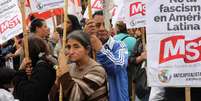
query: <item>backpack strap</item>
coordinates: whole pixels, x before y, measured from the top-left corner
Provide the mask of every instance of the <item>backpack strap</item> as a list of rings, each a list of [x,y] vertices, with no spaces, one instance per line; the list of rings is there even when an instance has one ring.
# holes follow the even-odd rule
[[[131,37],[127,35],[125,36],[120,40],[122,41],[128,37]]]
[[[45,63],[45,61],[40,59],[41,60],[38,60],[36,64]]]

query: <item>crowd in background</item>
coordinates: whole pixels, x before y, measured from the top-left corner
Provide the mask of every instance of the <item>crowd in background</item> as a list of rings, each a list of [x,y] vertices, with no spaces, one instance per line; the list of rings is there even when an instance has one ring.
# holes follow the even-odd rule
[[[104,25],[104,17],[102,11],[98,11],[93,14],[93,20],[83,20],[81,25],[76,16],[68,15],[69,20],[67,22],[67,37],[65,43],[65,49],[61,51],[64,40],[62,40],[63,36],[63,26],[57,27],[51,38],[50,35],[50,31],[45,21],[46,20],[31,17],[31,23],[29,27],[29,36],[28,40],[29,48],[29,58],[24,58],[23,33],[1,45],[0,46],[0,101],[58,101],[61,94],[63,101],[133,101],[135,98],[135,101],[184,101],[183,91],[177,90],[180,94],[176,99],[172,93],[171,89],[166,89],[157,87],[151,88],[147,86],[146,63],[147,56],[145,35],[146,31],[144,27],[143,28],[127,29],[126,24],[122,21],[117,22],[110,31],[107,31]],[[191,101],[200,101],[198,98]],[[60,94],[60,89],[62,90]]]
[[[59,101],[59,94],[60,84],[62,85],[63,93],[63,100],[76,101],[96,100],[105,101],[128,101],[133,99],[134,97],[132,93],[133,83],[135,81],[133,73],[135,67],[131,67],[130,63],[135,65],[140,64],[139,70],[140,69],[142,62],[146,60],[146,53],[140,54],[143,52],[143,48],[141,36],[145,34],[145,28],[127,29],[126,24],[122,21],[117,22],[111,30],[107,31],[104,25],[104,17],[102,11],[98,11],[93,16],[93,20],[87,20],[85,19],[78,21],[77,17],[72,15],[68,15],[69,20],[67,22],[67,31],[68,35],[66,41],[66,45],[65,52],[61,51],[63,34],[63,27],[57,27],[51,38],[50,35],[50,30],[46,24],[45,20],[33,17],[30,17],[31,22],[29,28],[29,49],[30,59],[24,58],[23,45],[22,41],[23,35],[22,33],[14,39],[9,40],[9,41],[1,46],[0,54],[1,58],[1,68],[10,68],[15,71],[15,75],[13,75],[6,84],[11,84],[14,89],[12,93],[17,100],[24,101]],[[145,94],[141,92],[139,98],[143,101],[148,101],[149,89]],[[1,88],[5,88],[4,83]],[[133,51],[136,47],[137,52]],[[5,77],[0,79],[6,79]]]

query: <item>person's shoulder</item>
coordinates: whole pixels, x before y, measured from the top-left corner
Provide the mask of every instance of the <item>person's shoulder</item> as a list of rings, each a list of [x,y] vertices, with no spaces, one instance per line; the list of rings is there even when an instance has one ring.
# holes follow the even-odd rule
[[[1,91],[0,96],[4,94],[9,94],[9,92],[5,90],[0,88],[0,93]]]
[[[48,66],[48,65],[47,61],[43,60],[44,59],[40,59],[36,62],[36,66]]]
[[[105,71],[101,64],[92,59],[89,60],[92,62],[90,62],[92,66],[92,70],[95,70],[105,72]]]
[[[40,59],[36,62],[36,63],[35,67],[40,70],[47,71],[45,70],[56,71],[55,67],[54,69],[54,64],[53,63],[46,60]]]
[[[3,89],[0,89],[0,93],[1,91],[0,96],[0,101],[16,101],[11,93]]]
[[[113,48],[126,48],[126,46],[124,42],[120,41],[115,41],[114,44]]]
[[[136,38],[129,35],[128,39],[137,41]]]

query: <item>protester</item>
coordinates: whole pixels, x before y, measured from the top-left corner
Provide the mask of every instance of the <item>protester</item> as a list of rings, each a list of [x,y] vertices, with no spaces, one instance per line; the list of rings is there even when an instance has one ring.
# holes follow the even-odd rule
[[[67,23],[68,27],[67,25],[68,29],[67,27],[67,33],[71,33],[73,31],[77,30],[81,30],[81,26],[77,17],[73,15],[68,14],[69,21],[68,19]]]
[[[30,37],[28,42],[29,44],[29,53],[30,59],[26,58],[25,57],[19,69],[21,70],[17,72],[17,73],[14,80],[15,90],[15,97],[21,101],[48,101],[48,94],[56,78],[56,73],[54,68],[53,67],[53,63],[47,57],[49,51],[45,42],[40,38],[35,36],[31,36],[33,37]]]
[[[129,28],[131,29],[127,29],[128,34],[133,37],[135,37],[135,29],[137,28]]]
[[[23,54],[22,43],[23,34],[22,33],[20,34],[14,38],[10,40],[3,45],[2,46],[0,50],[0,66],[5,66],[5,65],[10,68],[15,68],[13,69],[18,70],[19,67],[21,62],[20,63],[20,59],[21,61],[20,56],[22,52]],[[6,44],[8,43],[11,45]]]
[[[122,21],[118,21],[116,24],[115,28],[116,32],[117,33],[114,37],[115,40],[125,42],[123,43],[127,46],[128,50],[128,56],[130,56],[134,46],[136,42],[136,39],[133,37],[132,37],[128,34],[126,24]]]
[[[109,84],[109,101],[129,101],[128,90],[128,81],[127,70],[128,56],[128,52],[126,47],[121,43],[114,40],[110,35],[106,29],[104,25],[104,20],[103,11],[96,11],[93,16],[93,20],[89,20],[86,24],[85,29],[86,32],[90,34],[92,46],[96,53],[96,59],[105,69],[107,73],[107,77]]]
[[[42,19],[36,18],[33,16],[31,16],[31,18],[30,31],[32,35],[30,36],[35,36],[40,38],[43,39],[48,46],[47,48],[49,48],[48,50],[50,51],[48,57],[54,64],[57,64],[58,63],[56,59],[56,57],[54,57],[54,45],[52,44],[55,44],[51,42],[49,38],[50,30],[47,25],[46,21]]]
[[[67,48],[66,57],[64,53],[65,52],[61,52],[59,58],[60,61],[59,66],[57,71],[57,75],[58,81],[52,91],[50,95],[51,95],[51,101],[58,101],[58,88],[60,83],[61,83],[63,94],[63,101],[107,101],[107,88],[106,73],[104,69],[101,65],[94,61],[89,55],[91,48],[90,40],[88,34],[85,33],[81,31],[74,31],[68,35],[67,40],[66,46]],[[67,59],[68,57],[71,64],[67,65]]]
[[[67,29],[66,27],[67,31],[67,34],[72,32],[73,31],[77,30],[81,30],[81,26],[79,22],[77,17],[73,15],[68,15],[69,20],[67,22]],[[62,42],[63,32],[63,28],[61,27],[57,27],[56,30],[59,34],[60,36],[59,40],[54,49],[54,56],[58,57],[59,52],[62,46]]]
[[[48,31],[50,31],[45,21],[45,20],[37,18],[36,18],[33,16],[30,17],[31,22],[30,26],[29,30],[30,28],[30,32],[39,37],[43,39],[44,39],[48,38],[48,34],[50,34],[50,32]]]
[[[146,71],[145,67],[147,66],[143,66],[143,63],[146,63],[147,55],[146,47],[145,47],[142,42],[143,38],[142,40],[142,35],[145,34],[144,28],[138,28],[138,33],[135,34],[137,39],[137,41],[132,52],[130,58],[129,56],[130,69],[129,67],[131,74],[130,72],[132,80],[135,84],[136,85],[135,90],[136,88],[136,93],[137,97],[143,101],[148,101],[150,92],[150,88],[147,85],[147,78]]]
[[[16,51],[16,47],[14,45],[14,39],[11,39],[6,42],[7,43],[2,44],[0,51],[0,65],[1,67],[5,67],[6,66],[10,68],[14,68],[13,65],[13,58],[10,56]]]
[[[14,77],[16,72],[14,72],[16,71],[7,67],[3,67],[1,68],[0,69],[0,101],[17,101],[19,100],[15,100],[13,96],[11,90],[10,92],[10,88],[13,88],[12,84],[12,80]]]
[[[130,56],[134,46],[136,42],[136,39],[128,34],[126,24],[122,21],[117,21],[115,27],[116,35],[114,37],[115,40],[123,42],[127,47],[128,51],[128,56]],[[131,83],[132,80],[130,75],[132,75],[131,71],[130,71],[131,69],[129,68],[133,68],[131,65],[130,67],[128,62],[128,79],[129,83],[128,82],[129,91],[129,95],[131,99],[132,97],[131,98],[132,94],[132,89],[131,91],[132,87],[131,89],[132,84]]]

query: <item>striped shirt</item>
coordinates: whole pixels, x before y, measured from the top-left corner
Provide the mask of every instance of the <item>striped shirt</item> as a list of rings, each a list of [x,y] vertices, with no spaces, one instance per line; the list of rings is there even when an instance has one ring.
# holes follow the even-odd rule
[[[84,65],[84,69],[82,71],[78,70],[78,69],[75,64],[72,64],[69,68],[69,72],[65,73],[60,79],[61,84],[63,89],[63,96],[65,101],[107,101],[108,97],[107,96],[107,89],[106,74],[105,69],[101,67],[102,66],[94,61],[91,58],[89,64]]]

